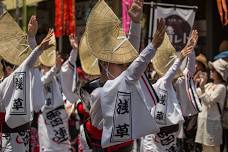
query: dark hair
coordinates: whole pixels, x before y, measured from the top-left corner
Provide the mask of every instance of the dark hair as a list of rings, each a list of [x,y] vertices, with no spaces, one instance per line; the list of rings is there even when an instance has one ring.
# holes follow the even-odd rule
[[[12,68],[12,69],[16,66],[12,64],[11,64],[3,59],[2,58],[1,62],[3,66],[3,71],[7,70],[6,69],[7,66],[8,68],[8,66]]]
[[[222,80],[223,83],[226,83],[225,79],[224,81],[223,78],[219,72],[217,72],[214,68],[214,72],[215,70],[220,80]]]

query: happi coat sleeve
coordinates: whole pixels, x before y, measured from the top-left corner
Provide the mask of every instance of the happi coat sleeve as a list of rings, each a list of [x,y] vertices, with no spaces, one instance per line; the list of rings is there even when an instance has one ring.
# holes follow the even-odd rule
[[[178,78],[175,83],[175,87],[174,85],[176,91],[177,97],[180,103],[183,116],[191,116],[196,114],[202,110],[202,105],[201,105],[199,97],[198,97],[195,85],[193,78],[195,71],[195,53],[194,51],[189,55],[187,65],[183,72],[183,75]]]
[[[70,56],[67,61],[63,64],[60,71],[60,75],[61,85],[63,93],[67,100],[71,102],[71,103],[75,103],[77,101],[78,97],[76,93],[76,85],[77,77],[76,68],[76,64],[77,54],[75,50],[72,50],[70,54]]]
[[[30,48],[35,49],[35,48],[37,45],[36,38],[28,35],[27,40],[30,47]]]
[[[142,24],[138,23],[131,22],[130,30],[129,31],[128,38],[130,42],[134,47],[138,52],[140,47],[141,33],[141,25]]]

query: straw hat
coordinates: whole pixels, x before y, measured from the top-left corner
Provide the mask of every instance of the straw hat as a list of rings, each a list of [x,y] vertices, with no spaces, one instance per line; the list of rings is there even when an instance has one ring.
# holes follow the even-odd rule
[[[31,52],[31,49],[28,44],[27,40],[26,35],[21,29],[19,26],[10,15],[9,13],[5,12],[0,17],[0,56],[5,60],[11,64],[16,65],[20,65],[27,57]]]
[[[94,56],[100,60],[107,62],[118,64],[122,64],[132,62],[138,55],[138,53],[128,40],[125,35],[126,34],[119,34],[122,33],[120,28],[121,22],[111,9],[105,2],[104,0],[99,0],[92,10],[88,18],[86,30],[86,36],[89,48],[91,48],[89,50]]]
[[[220,74],[224,81],[227,81],[228,75],[228,62],[222,59],[219,59],[213,62],[209,62],[209,67],[210,69],[213,68]]]
[[[171,43],[167,34],[166,32],[165,35],[165,36],[163,41],[161,45],[157,50],[155,55],[152,60],[153,66],[155,71],[161,76],[165,75],[165,74],[172,65],[174,62],[177,56],[176,50],[175,49]],[[179,70],[178,70],[175,77],[179,77],[181,75],[181,71]]]
[[[98,64],[98,59],[91,54],[89,50],[89,48],[87,44],[86,36],[84,35],[83,35],[80,42],[79,51],[79,55],[81,63],[82,68],[84,72],[90,75],[100,75],[100,70]]]
[[[39,59],[40,63],[48,67],[51,67],[55,65],[56,61],[56,42],[54,34],[53,35],[50,42],[52,45],[53,46],[45,50],[44,51],[39,57]]]
[[[196,58],[196,62],[197,61],[201,63],[207,68],[208,68],[208,62],[206,56],[200,53]]]

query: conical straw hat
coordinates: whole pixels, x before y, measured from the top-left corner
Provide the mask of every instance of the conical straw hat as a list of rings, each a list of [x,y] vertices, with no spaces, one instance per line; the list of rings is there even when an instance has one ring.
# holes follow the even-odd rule
[[[5,60],[10,63],[14,65],[20,65],[27,57],[31,52],[31,49],[28,44],[27,40],[26,35],[21,29],[19,26],[10,15],[10,14],[6,12],[0,16],[0,56]]]
[[[155,55],[152,60],[153,66],[156,72],[161,76],[163,76],[173,64],[177,56],[176,50],[175,49],[171,43],[167,34],[166,32],[165,35],[165,36],[163,41],[161,45],[157,50]],[[176,76],[177,77],[181,75],[181,71],[179,70],[178,69]]]
[[[91,49],[90,51],[94,56],[100,60],[112,63],[118,64],[122,64],[132,62],[138,55],[138,53],[128,40],[125,35],[120,36],[120,30],[121,32],[120,25],[120,21],[118,18],[111,9],[105,2],[104,0],[99,0],[92,10],[88,18],[86,30],[86,36],[88,44]]]
[[[91,54],[89,50],[89,48],[87,44],[86,36],[84,35],[83,35],[80,41],[79,51],[79,55],[83,71],[86,71],[84,72],[90,75],[100,75],[100,70],[98,64],[98,59]]]
[[[56,42],[54,34],[53,35],[51,39],[51,42],[49,42],[53,45],[51,47],[45,50],[44,51],[40,56],[39,59],[41,63],[42,64],[48,67],[51,67],[55,65],[56,61]]]

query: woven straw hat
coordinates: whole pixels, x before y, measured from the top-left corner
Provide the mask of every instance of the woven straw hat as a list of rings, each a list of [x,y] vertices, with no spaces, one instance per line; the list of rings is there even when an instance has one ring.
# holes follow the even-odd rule
[[[206,56],[201,53],[196,57],[196,61],[197,61],[201,63],[206,67],[204,68],[208,68],[208,62]]]
[[[5,60],[11,64],[19,66],[17,65],[19,65],[24,61],[31,52],[31,49],[28,44],[27,40],[26,35],[21,29],[19,26],[10,15],[9,13],[5,12],[0,17],[0,56]]]
[[[52,45],[51,47],[45,50],[44,51],[39,57],[39,59],[40,63],[48,67],[51,67],[55,65],[56,61],[56,42],[54,34],[53,35],[50,42]]]
[[[87,31],[85,35],[86,35],[87,41],[90,48],[89,50],[94,56],[100,60],[107,62],[118,64],[122,64],[132,62],[138,55],[138,53],[128,40],[125,35],[126,34],[119,34],[122,33],[120,28],[121,22],[111,9],[105,2],[104,0],[99,0],[92,10],[88,18],[86,30]]]
[[[165,36],[163,41],[161,45],[157,50],[155,55],[152,60],[153,66],[155,71],[161,76],[163,76],[173,64],[177,56],[176,50],[175,49],[171,43],[167,34],[166,32],[165,35]],[[181,71],[179,70],[178,70],[175,77],[177,78],[178,77],[181,75]]]
[[[88,74],[91,75],[100,75],[100,70],[98,64],[98,59],[95,57],[90,53],[86,38],[86,37],[87,36],[83,35],[80,42],[79,51],[79,55],[83,71]]]

